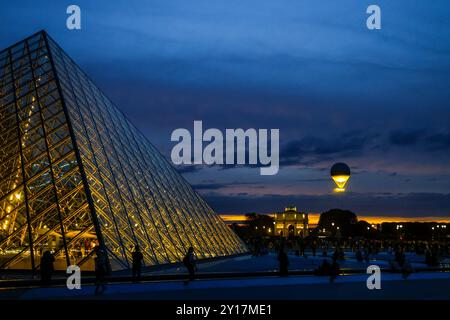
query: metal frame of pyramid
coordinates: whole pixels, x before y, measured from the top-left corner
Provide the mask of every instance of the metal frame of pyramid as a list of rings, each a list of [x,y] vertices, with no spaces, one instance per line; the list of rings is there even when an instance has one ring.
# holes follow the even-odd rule
[[[136,244],[140,246],[146,266],[180,262],[188,247],[193,247],[199,259],[243,253],[247,251],[245,245],[223,222],[172,166],[93,83],[45,31],[41,31],[0,52],[0,269],[38,269],[41,255],[48,250],[54,253],[56,269],[65,270],[68,265],[77,264],[84,270],[93,270],[93,248],[98,245],[106,249],[111,270],[127,269],[131,264],[131,252]]]

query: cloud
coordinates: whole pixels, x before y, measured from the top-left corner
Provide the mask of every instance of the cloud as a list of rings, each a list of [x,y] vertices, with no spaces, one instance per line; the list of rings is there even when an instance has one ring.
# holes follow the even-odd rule
[[[248,186],[252,186],[254,188],[264,188],[265,186],[259,184],[254,182],[243,182],[235,181],[231,182],[223,183],[216,182],[212,180],[207,180],[202,183],[194,184],[193,183],[192,187],[197,190],[219,190],[230,187]],[[246,196],[249,193],[245,192]]]
[[[202,166],[200,165],[176,165],[178,166],[174,166],[177,171],[181,174],[186,174],[200,171],[202,168]]]
[[[450,132],[446,130],[432,129],[411,129],[407,130],[396,130],[392,131],[389,135],[389,143],[393,146],[418,146],[421,150],[436,151],[441,151],[450,150]]]
[[[339,157],[352,157],[362,155],[365,149],[373,145],[374,141],[378,135],[370,134],[359,131],[352,131],[350,132],[346,132],[338,136],[331,135],[327,138],[322,138],[309,136],[299,140],[293,140],[284,145],[280,152],[280,163],[283,165],[288,165],[305,164],[309,165]]]
[[[426,137],[424,141],[425,142],[428,149],[433,150],[450,150],[450,132],[441,132],[439,133],[435,133]]]
[[[416,129],[412,130],[396,130],[391,132],[389,136],[389,141],[392,145],[405,146],[416,145],[419,141],[424,135],[425,131],[422,129]]]
[[[383,215],[390,215],[410,217],[429,216],[446,216],[450,217],[450,194],[438,193],[352,193],[344,195],[343,201],[338,201],[335,195],[330,194],[326,195],[266,195],[262,196],[236,195],[228,195],[224,196],[213,192],[202,196],[212,205],[217,213],[239,213],[254,212],[267,213],[279,211],[288,204],[296,204],[300,210],[308,212],[323,212],[331,208],[340,207],[351,210],[358,214]]]
[[[191,186],[196,190],[216,190],[224,188],[228,186],[230,184],[226,183],[205,183],[201,184],[195,184]]]

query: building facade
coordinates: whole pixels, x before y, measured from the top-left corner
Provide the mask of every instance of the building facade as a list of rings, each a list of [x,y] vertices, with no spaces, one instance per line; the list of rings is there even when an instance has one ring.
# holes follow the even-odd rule
[[[275,234],[286,238],[293,237],[306,237],[309,235],[308,224],[308,214],[304,212],[299,212],[296,207],[292,206],[290,207],[286,207],[284,211],[273,214],[275,221]]]
[[[100,246],[106,250],[111,270],[130,268],[132,250],[136,244],[140,246],[146,266],[179,262],[191,245],[199,259],[242,253],[247,250],[243,243],[223,222],[162,155],[104,94],[94,84],[74,62],[43,30],[0,52],[0,269],[38,269],[43,252],[51,251],[55,258],[55,269],[64,270],[68,265],[77,264],[84,270],[93,270],[93,248]]]

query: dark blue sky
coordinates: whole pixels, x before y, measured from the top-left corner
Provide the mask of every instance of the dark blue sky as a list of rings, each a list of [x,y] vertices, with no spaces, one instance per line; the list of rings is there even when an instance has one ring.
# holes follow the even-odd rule
[[[38,1],[2,2],[0,13],[0,47],[5,47],[41,29],[45,29],[74,59],[165,155],[171,151],[170,132],[179,127],[192,128],[193,120],[203,120],[204,127],[231,128],[280,128],[281,168],[277,176],[259,176],[258,169],[209,167],[181,168],[187,178],[218,212],[237,213],[252,211],[270,212],[292,203],[304,210],[319,212],[339,204],[328,176],[329,167],[336,161],[346,161],[354,171],[344,205],[360,214],[419,216],[450,216],[450,1],[405,0],[387,1],[336,0],[242,1],[193,1]],[[78,4],[82,11],[82,30],[70,31],[65,28],[66,9],[69,4]],[[369,4],[378,4],[382,11],[382,30],[372,32],[366,28],[366,9]]]

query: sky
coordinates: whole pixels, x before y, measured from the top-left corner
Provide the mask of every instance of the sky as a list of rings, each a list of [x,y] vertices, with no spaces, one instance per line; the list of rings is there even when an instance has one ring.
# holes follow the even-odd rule
[[[273,176],[261,176],[258,169],[250,166],[177,166],[178,170],[211,205],[218,213],[272,212],[281,210],[288,205],[296,205],[301,211],[320,212],[336,207],[350,209],[360,215],[414,217],[450,216],[450,12],[450,2],[446,0],[371,0],[327,0],[245,1],[223,0],[99,1],[38,1],[2,2],[0,6],[0,49],[44,28],[107,95],[168,158],[175,143],[170,141],[171,132],[179,127],[193,130],[193,120],[202,120],[204,128],[251,128],[280,129],[280,172]],[[334,194],[328,170],[336,162],[346,162],[353,172],[345,195]],[[66,7],[76,3],[81,9],[81,30],[67,30]],[[371,3],[381,7],[381,30],[370,30],[366,28],[367,8]]]

